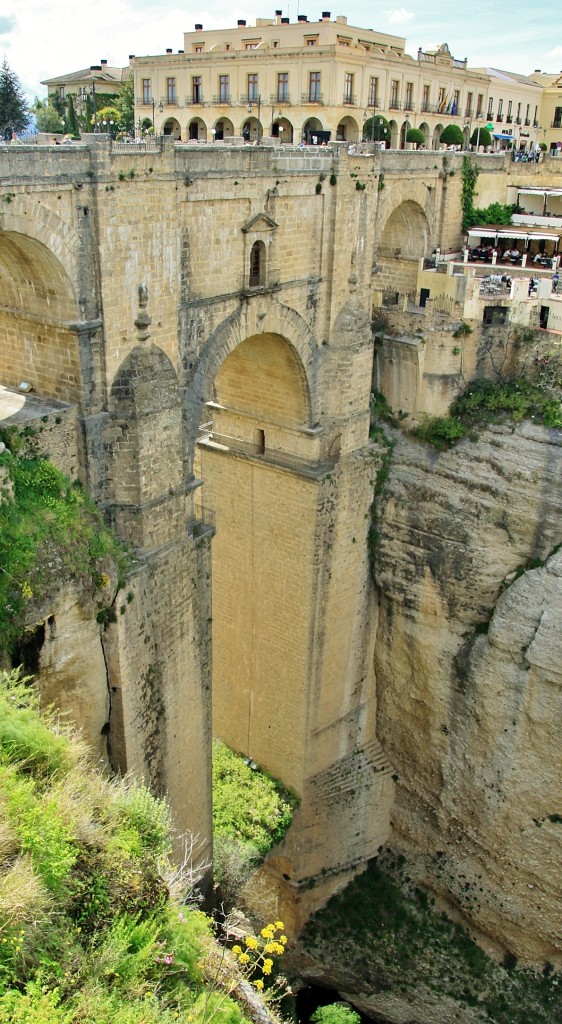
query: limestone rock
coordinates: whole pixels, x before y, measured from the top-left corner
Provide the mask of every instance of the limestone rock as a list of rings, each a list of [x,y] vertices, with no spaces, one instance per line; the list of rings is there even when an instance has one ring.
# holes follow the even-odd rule
[[[562,906],[560,896],[560,854],[562,846],[562,765],[560,753],[560,719],[562,671],[562,554],[552,553],[562,540],[562,439],[560,433],[525,424],[514,430],[498,426],[485,432],[478,442],[465,441],[452,451],[438,454],[402,436],[397,439],[390,474],[379,508],[380,545],[375,569],[380,601],[375,658],[378,701],[378,736],[400,779],[393,816],[392,846],[407,856],[413,877],[433,890],[491,952],[511,951],[527,963],[562,962]]]

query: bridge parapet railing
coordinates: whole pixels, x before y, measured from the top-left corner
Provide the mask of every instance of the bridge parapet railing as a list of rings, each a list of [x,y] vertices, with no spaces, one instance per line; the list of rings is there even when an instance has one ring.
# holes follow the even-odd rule
[[[216,533],[216,516],[214,510],[201,504],[194,505],[194,516],[189,520],[187,529],[190,536],[196,538]]]
[[[238,454],[261,458],[266,462],[297,471],[314,477],[321,476],[333,470],[338,458],[338,453],[334,453],[318,459],[308,459],[276,446],[262,445],[239,438],[213,432],[203,429],[198,439],[198,443],[216,450],[231,451]]]

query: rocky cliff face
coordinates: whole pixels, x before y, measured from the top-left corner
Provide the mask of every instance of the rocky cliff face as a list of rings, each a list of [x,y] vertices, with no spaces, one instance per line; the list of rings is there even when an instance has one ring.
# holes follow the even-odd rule
[[[375,658],[378,699],[378,736],[398,776],[391,846],[406,856],[413,876],[433,890],[493,953],[510,951],[525,962],[561,964],[562,907],[560,899],[560,855],[562,844],[562,771],[560,740],[562,696],[562,553],[555,553],[562,540],[562,438],[560,433],[525,424],[514,429],[494,426],[476,442],[464,441],[455,450],[439,454],[401,435],[397,436],[389,477],[378,508],[380,537],[375,568],[379,613]]]

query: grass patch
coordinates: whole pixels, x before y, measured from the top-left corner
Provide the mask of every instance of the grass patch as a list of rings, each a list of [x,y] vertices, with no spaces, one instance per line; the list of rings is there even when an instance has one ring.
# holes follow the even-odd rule
[[[122,586],[128,563],[124,548],[105,526],[99,513],[78,483],[73,483],[50,462],[36,454],[32,433],[11,428],[0,430],[0,438],[8,448],[0,458],[8,473],[13,490],[13,499],[8,498],[0,503],[0,650],[10,651],[23,629],[28,606],[32,601],[40,602],[52,587],[58,588],[65,580],[80,579],[94,590],[107,588],[113,578],[114,583]]]
[[[210,952],[214,947],[210,919],[185,902],[193,879],[188,871],[182,883],[170,861],[170,820],[166,803],[154,799],[142,785],[127,781],[110,781],[96,771],[81,740],[54,719],[38,717],[34,691],[15,674],[0,673],[0,1024],[194,1024],[205,1024],[218,1012],[224,1024],[243,1024],[243,1013],[227,994],[234,980],[221,960],[227,992],[216,973],[210,982],[205,979]]]

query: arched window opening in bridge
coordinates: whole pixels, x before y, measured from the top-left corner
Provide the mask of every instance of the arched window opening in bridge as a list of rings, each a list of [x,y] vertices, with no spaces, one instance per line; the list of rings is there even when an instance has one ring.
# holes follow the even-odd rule
[[[250,264],[249,287],[257,287],[265,284],[265,277],[266,255],[265,246],[262,241],[256,241],[253,245],[250,254]]]

